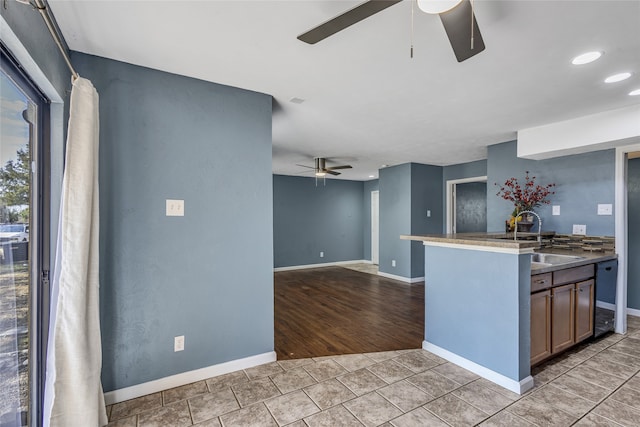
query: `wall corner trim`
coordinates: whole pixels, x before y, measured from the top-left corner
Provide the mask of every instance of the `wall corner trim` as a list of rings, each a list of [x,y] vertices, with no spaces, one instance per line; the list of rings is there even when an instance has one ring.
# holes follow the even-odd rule
[[[414,283],[423,282],[425,279],[425,277],[417,277],[413,278],[401,276],[383,272],[378,272],[378,275],[383,277],[400,281],[407,283]]]
[[[627,308],[627,314],[631,316],[638,317],[640,317],[640,310],[631,308]]]
[[[440,347],[425,340],[423,344],[422,348],[443,358],[492,382],[518,394],[522,394],[534,387],[534,378],[530,375],[519,381],[512,379],[469,360]]]
[[[184,385],[240,370],[268,363],[277,361],[276,353],[273,351],[239,359],[233,360],[226,362],[170,376],[105,393],[105,403],[109,405]]]

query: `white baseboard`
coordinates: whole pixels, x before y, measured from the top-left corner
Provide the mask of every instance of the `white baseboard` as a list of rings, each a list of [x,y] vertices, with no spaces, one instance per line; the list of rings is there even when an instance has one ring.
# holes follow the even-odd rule
[[[373,263],[369,260],[352,260],[348,261],[343,261],[323,263],[302,265],[279,267],[274,268],[274,272],[288,271],[295,270],[314,268],[334,266],[340,266],[352,264],[357,264],[366,263],[370,264]]]
[[[396,275],[378,271],[378,275],[379,275],[383,277],[392,279],[400,281],[407,283],[415,283],[424,281],[426,279],[423,277],[412,278]]]
[[[640,310],[638,309],[627,308],[627,314],[631,316],[638,317],[640,317]]]
[[[276,361],[276,352],[265,353],[226,362],[170,376],[105,393],[105,403],[109,405],[180,386],[236,371],[253,367],[259,365]]]
[[[610,310],[615,311],[617,305],[596,300],[596,307]],[[640,310],[631,308],[628,307],[626,311],[628,315],[636,317],[640,317]]]
[[[596,307],[601,308],[607,309],[608,310],[615,311],[616,306],[617,305],[598,300],[596,300]]]
[[[522,394],[534,387],[534,382],[533,377],[529,375],[522,380],[518,381],[514,380],[494,371],[431,343],[423,340],[423,349],[435,354],[447,360],[488,380],[518,394]]]

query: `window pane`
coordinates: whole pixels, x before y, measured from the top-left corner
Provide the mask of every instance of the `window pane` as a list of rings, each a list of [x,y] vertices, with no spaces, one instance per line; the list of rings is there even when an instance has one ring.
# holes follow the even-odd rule
[[[30,284],[29,243],[31,168],[30,142],[34,132],[36,107],[12,80],[2,71],[0,75],[0,255],[0,385],[0,426],[26,426],[29,400],[29,316]]]

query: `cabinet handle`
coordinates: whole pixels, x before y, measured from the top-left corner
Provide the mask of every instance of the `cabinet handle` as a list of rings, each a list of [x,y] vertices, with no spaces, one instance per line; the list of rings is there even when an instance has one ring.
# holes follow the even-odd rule
[[[607,267],[606,266],[605,271],[611,271],[612,269],[612,267]]]

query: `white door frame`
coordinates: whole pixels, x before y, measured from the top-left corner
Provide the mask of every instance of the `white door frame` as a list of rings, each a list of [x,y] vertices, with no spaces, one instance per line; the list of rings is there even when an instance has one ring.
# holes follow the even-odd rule
[[[458,184],[473,182],[487,182],[487,175],[483,176],[479,176],[467,178],[450,180],[446,180],[446,230],[447,234],[451,234],[455,233],[456,202],[455,193],[455,186]]]
[[[371,191],[371,260],[372,264],[379,264],[379,190],[374,190],[376,191]]]
[[[618,271],[616,291],[616,317],[615,332],[622,334],[626,333],[627,327],[627,276],[628,254],[628,225],[627,186],[627,153],[640,151],[640,143],[636,144],[628,145],[616,148],[615,166],[615,246],[618,257]]]

